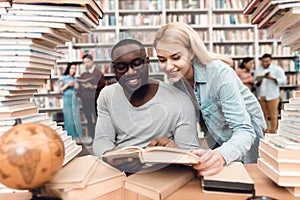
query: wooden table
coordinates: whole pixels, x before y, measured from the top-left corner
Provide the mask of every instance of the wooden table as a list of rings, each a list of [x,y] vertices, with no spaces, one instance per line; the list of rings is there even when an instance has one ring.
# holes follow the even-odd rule
[[[246,164],[245,166],[251,177],[255,183],[256,195],[260,196],[262,195],[271,197],[275,198],[279,200],[300,200],[300,197],[295,197],[287,191],[284,187],[280,187],[270,179],[262,172],[258,168],[256,164]],[[249,196],[243,194],[241,195],[225,193],[204,193],[200,185],[200,181],[197,177],[177,191],[168,197],[167,200],[199,200],[197,199],[206,200],[246,200]]]

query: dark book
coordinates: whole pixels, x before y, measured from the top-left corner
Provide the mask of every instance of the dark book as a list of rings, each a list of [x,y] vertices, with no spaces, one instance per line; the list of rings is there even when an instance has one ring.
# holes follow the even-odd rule
[[[202,177],[202,186],[205,193],[205,191],[212,192],[227,192],[231,193],[250,194],[254,194],[255,189],[254,187],[254,183],[244,166],[241,162],[233,162],[232,164],[225,166],[224,167],[221,172],[211,176],[206,176]]]

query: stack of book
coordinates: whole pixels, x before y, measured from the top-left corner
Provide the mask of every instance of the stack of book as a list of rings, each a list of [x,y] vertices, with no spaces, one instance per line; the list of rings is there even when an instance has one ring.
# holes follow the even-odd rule
[[[49,194],[54,194],[59,197],[65,200],[82,199],[98,199],[104,197],[107,199],[111,199],[117,195],[122,195],[122,190],[124,183],[125,174],[122,172],[114,168],[92,155],[86,155],[88,156],[77,157],[70,162],[61,169],[58,173],[46,186]]]
[[[281,111],[281,120],[279,120],[279,126],[276,134],[266,134],[265,139],[261,139],[259,149],[260,157],[258,161],[258,167],[268,176],[275,182],[279,185],[287,188],[290,192],[296,196],[300,196],[300,91],[293,91],[292,96],[289,100],[289,103],[284,104],[283,108]]]
[[[50,77],[51,71],[55,67],[57,58],[63,55],[57,49],[57,45],[63,45],[68,41],[72,41],[72,39],[81,37],[82,33],[87,33],[98,26],[103,14],[102,10],[94,0],[47,0],[43,1],[35,0],[0,0],[0,136],[16,123],[40,123],[48,126],[55,130],[61,137],[64,143],[65,149],[65,159],[62,165],[65,165],[81,151],[82,147],[75,142],[56,122],[51,120],[47,115],[38,113],[37,105],[32,101],[33,95]]]
[[[300,49],[300,37],[298,33],[300,29],[299,30],[300,20],[300,0],[263,0],[265,1],[257,0],[252,0],[244,9],[243,13],[246,15],[251,13],[251,24],[257,24],[258,29],[268,29],[269,32],[273,34],[278,38],[281,37],[283,47],[284,46],[290,46],[293,51]]]

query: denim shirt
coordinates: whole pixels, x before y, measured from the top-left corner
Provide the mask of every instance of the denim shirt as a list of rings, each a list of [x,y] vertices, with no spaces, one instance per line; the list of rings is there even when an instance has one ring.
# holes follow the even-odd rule
[[[263,131],[266,127],[265,122],[261,108],[256,98],[253,94],[241,81],[232,68],[223,62],[218,60],[210,62],[206,67],[195,62],[193,63],[194,69],[194,92],[208,130],[208,134],[213,137],[220,146],[215,149],[220,152],[224,158],[227,165],[234,161],[241,161],[245,163],[252,163],[257,161],[258,153],[259,138],[263,137]]]
[[[267,69],[269,72],[270,70],[270,76],[271,76],[277,80],[277,83],[275,83],[275,81],[269,79],[265,79],[266,83],[266,100],[272,100],[278,98],[280,95],[280,90],[279,86],[282,85],[286,84],[286,78],[284,70],[280,67],[275,65],[270,65]],[[258,73],[259,74],[265,71],[265,68],[261,67],[259,67],[255,72],[254,77],[256,77]],[[260,87],[257,87],[257,98],[260,99],[261,97]]]

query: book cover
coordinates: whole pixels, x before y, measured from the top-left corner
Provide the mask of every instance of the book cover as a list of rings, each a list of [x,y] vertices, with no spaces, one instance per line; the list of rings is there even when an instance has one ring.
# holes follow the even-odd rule
[[[155,171],[137,173],[126,177],[124,187],[126,190],[124,195],[125,199],[137,199],[141,196],[156,200],[164,199],[171,194],[177,190],[188,182],[195,177],[195,172],[192,168],[188,166],[176,165],[170,165],[166,167]]]
[[[107,153],[103,155],[103,159],[107,161],[111,159],[130,157],[139,158],[142,164],[143,163],[163,163],[182,164],[189,165],[193,164],[197,164],[199,160],[199,157],[187,150],[179,149],[180,148],[163,147],[159,146],[151,147],[144,149],[141,148],[136,146],[129,146],[131,147],[127,147],[113,151],[107,152]]]
[[[270,72],[269,71],[265,71],[265,72],[260,73],[256,75],[255,76],[255,81],[259,81],[265,78]]]
[[[278,171],[281,172],[294,172],[299,173],[300,171],[300,160],[296,161],[298,160],[279,159],[278,160],[273,157],[267,151],[262,148],[259,148],[259,153],[260,157],[270,164],[273,167]]]
[[[99,5],[94,1],[96,0],[46,0],[48,1],[43,1],[43,3],[52,4],[59,4],[63,5],[67,7],[68,5],[69,4],[74,6],[75,5],[83,5],[88,6],[86,7],[92,11],[98,18],[102,18],[103,16],[103,12]],[[25,3],[29,4],[31,3],[35,3],[37,4],[42,2],[38,0],[14,0],[14,3]]]
[[[286,187],[287,190],[292,194],[297,197],[300,197],[300,187]]]
[[[259,169],[277,184],[277,185],[282,186],[296,187],[300,187],[300,172],[297,173],[293,172],[280,172],[278,171],[266,161],[263,159],[262,158],[258,158],[258,162],[257,164]]]
[[[86,185],[90,180],[93,175],[99,164],[98,159],[92,155],[88,155],[88,156],[77,157],[72,160],[61,169],[50,182],[45,185],[53,189],[58,188],[70,189],[68,188],[84,188]]]
[[[54,189],[54,192],[60,197],[65,200],[84,199],[94,199],[99,198],[115,191],[118,192],[122,187],[123,189],[125,175],[124,173],[112,167],[104,162],[100,160],[96,161],[100,163],[99,164],[92,175],[90,179],[83,188],[74,188],[68,189],[62,188]]]
[[[276,146],[273,144],[269,142],[265,139],[262,139],[261,137],[260,141],[259,148],[261,148],[268,152],[271,156],[277,160],[287,159],[288,160],[300,160],[300,150],[294,150],[286,149]]]
[[[33,114],[38,112],[37,108],[35,105],[33,106],[23,108],[19,108],[11,111],[0,112],[0,119],[10,118],[21,117],[21,116]]]
[[[247,194],[253,194],[255,189],[254,187],[254,183],[244,166],[241,162],[234,162],[229,165],[224,166],[222,170],[218,173],[214,175],[208,176],[203,176],[201,180],[202,180],[202,186],[204,191],[208,191],[221,192],[240,193]]]

